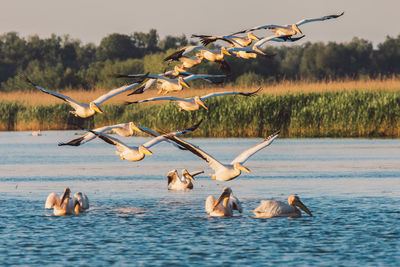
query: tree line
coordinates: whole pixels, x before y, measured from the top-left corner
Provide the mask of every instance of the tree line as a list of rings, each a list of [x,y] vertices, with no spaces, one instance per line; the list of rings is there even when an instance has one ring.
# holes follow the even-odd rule
[[[103,38],[98,46],[92,43],[84,44],[79,40],[66,36],[52,35],[48,38],[41,38],[36,35],[24,38],[19,36],[17,32],[10,32],[0,35],[0,91],[9,91],[30,89],[19,75],[23,73],[42,86],[54,89],[92,89],[97,87],[110,88],[119,85],[122,81],[112,78],[115,73],[161,73],[172,68],[173,64],[162,61],[167,55],[184,46],[197,44],[197,42],[187,39],[185,35],[177,36],[167,36],[161,40],[156,30],[152,29],[148,33],[136,32],[130,35],[114,33]],[[284,80],[308,80],[313,81],[330,80],[350,78],[355,79],[367,77],[371,78],[392,76],[400,74],[400,33],[396,38],[387,36],[385,40],[374,48],[371,42],[363,39],[355,38],[350,42],[342,43],[331,42],[325,43],[320,42],[314,43],[309,42],[299,45],[294,43],[277,46],[266,46],[265,51],[269,54],[275,54],[273,58],[259,57],[255,59],[246,60],[233,57],[225,57],[232,70],[228,82],[243,85]],[[199,65],[189,70],[194,73],[204,73],[217,74],[221,73],[216,63],[208,62]]]

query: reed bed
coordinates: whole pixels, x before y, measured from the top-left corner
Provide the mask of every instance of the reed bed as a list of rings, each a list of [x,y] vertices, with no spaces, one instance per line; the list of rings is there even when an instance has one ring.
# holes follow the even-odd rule
[[[104,114],[97,114],[93,117],[86,119],[77,118],[69,113],[70,107],[65,103],[31,106],[22,104],[18,102],[0,101],[0,130],[40,130],[74,129],[76,124],[91,128],[118,123],[132,121],[138,124],[163,132],[183,128],[204,119],[202,125],[191,136],[216,137],[264,137],[277,129],[281,129],[281,137],[400,137],[400,90],[392,89],[387,90],[371,89],[362,91],[356,90],[334,90],[326,92],[289,92],[282,94],[265,93],[255,97],[226,96],[206,100],[209,111],[203,109],[193,112],[179,112],[177,107],[172,103],[167,103],[152,105],[148,103],[125,106],[117,104],[108,104],[103,106]]]

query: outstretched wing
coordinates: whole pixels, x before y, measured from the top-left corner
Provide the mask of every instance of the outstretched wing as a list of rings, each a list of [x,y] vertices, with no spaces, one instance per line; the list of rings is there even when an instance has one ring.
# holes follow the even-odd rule
[[[277,138],[280,132],[279,129],[278,131],[269,136],[262,142],[246,150],[237,156],[231,163],[232,164],[238,162],[242,164],[248,160],[251,156],[260,150],[269,145]]]
[[[336,14],[325,16],[318,18],[312,18],[300,20],[300,21],[295,24],[298,26],[299,26],[306,23],[317,21],[322,21],[326,20],[333,19],[337,18],[343,15],[345,13],[343,12],[339,14]]]
[[[204,171],[197,171],[189,173],[192,177],[193,175],[193,177],[198,175],[204,173]]]
[[[253,92],[232,92],[234,91],[221,92],[211,93],[200,97],[201,100],[213,97],[225,95],[234,95],[251,96],[255,95],[261,90],[263,90],[260,88]]]
[[[134,83],[120,87],[116,89],[114,89],[103,95],[99,97],[93,101],[96,105],[100,105],[101,104],[112,97],[127,91],[134,88],[140,84],[136,82]]]
[[[150,98],[142,100],[130,102],[128,101],[125,102],[126,105],[138,103],[142,103],[146,102],[155,101],[167,100],[174,101],[187,101],[187,99],[175,97],[157,97],[153,98]]]
[[[251,28],[247,29],[231,34],[232,35],[240,34],[249,32],[263,29],[267,29],[282,28],[289,26],[287,25],[279,25],[271,24],[269,25],[264,25],[258,26]]]
[[[196,130],[199,126],[201,124],[202,120],[201,119],[198,123],[190,127],[185,129],[172,132],[158,136],[149,141],[142,145],[145,146],[147,148],[149,148],[163,141],[165,141],[168,139],[165,137],[169,135],[174,136],[178,136]]]
[[[194,35],[194,34],[190,37],[195,38],[199,38],[202,45],[206,46],[209,44],[214,42],[218,40],[222,40],[227,42],[233,45],[235,45],[234,41],[224,36],[220,36],[202,35]]]
[[[116,146],[118,150],[122,151],[125,150],[130,149],[129,146],[128,146],[116,138],[110,136],[103,133],[87,129],[83,129],[90,132],[94,134],[98,137],[100,138],[107,143]]]

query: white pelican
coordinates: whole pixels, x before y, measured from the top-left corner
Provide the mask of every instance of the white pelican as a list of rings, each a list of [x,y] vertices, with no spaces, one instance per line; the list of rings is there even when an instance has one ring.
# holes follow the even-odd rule
[[[38,131],[32,131],[31,135],[34,136],[41,136],[42,134],[41,135],[41,130],[36,130]]]
[[[140,94],[144,92],[154,85],[157,81],[159,84],[159,94],[161,93],[165,94],[169,92],[176,91],[181,91],[184,87],[188,87],[190,86],[186,83],[192,80],[199,79],[204,80],[208,82],[214,82],[209,79],[214,78],[225,78],[227,75],[222,75],[200,74],[192,74],[185,77],[171,78],[167,78],[162,75],[156,74],[146,74],[150,79],[145,82],[144,86],[142,86],[133,92],[127,95]],[[137,75],[120,75],[120,77],[139,77],[143,74]]]
[[[189,56],[189,54],[196,52],[196,57],[217,63],[221,70],[225,73],[230,74],[231,71],[229,66],[224,59],[224,54],[227,54],[225,48],[223,47],[218,51],[212,50],[207,48],[203,46],[187,46],[175,52],[166,58],[167,59],[174,58],[178,58],[182,57]]]
[[[223,92],[212,93],[202,96],[197,96],[188,98],[168,97],[160,97],[150,98],[142,100],[130,102],[126,102],[124,103],[128,105],[130,104],[147,102],[154,101],[166,100],[173,101],[179,106],[179,111],[183,110],[187,111],[191,111],[198,110],[201,106],[207,110],[208,110],[208,108],[203,101],[205,99],[218,96],[227,95],[233,95],[252,96],[257,93],[260,89],[256,90],[257,91],[247,93],[245,92],[235,92],[231,91]]]
[[[75,206],[75,213],[78,214],[83,212],[89,209],[89,201],[86,195],[87,194],[85,194],[81,192],[76,192],[74,195],[74,201],[76,201],[80,204]]]
[[[101,127],[99,128],[93,129],[93,131],[98,132],[105,132],[112,131],[112,132],[124,137],[131,136],[136,132],[141,132],[140,127],[141,126],[137,126],[132,122],[128,122],[130,123],[123,123],[115,125]],[[73,146],[77,146],[82,145],[90,141],[95,138],[96,138],[96,135],[90,132],[88,132],[83,135],[66,143],[59,143],[58,146],[62,146],[66,145]]]
[[[164,57],[164,61],[179,61],[183,64],[178,68],[182,70],[189,68],[191,68],[201,63],[203,59],[203,58],[201,55],[197,56],[191,56],[183,55],[183,54],[187,54],[187,52],[185,53],[186,49],[182,49],[170,55],[165,58]]]
[[[344,12],[340,13],[342,14],[337,14],[325,16],[318,18],[313,18],[305,19],[301,20],[294,24],[284,25],[274,25],[274,24],[259,26],[241,31],[235,33],[233,34],[245,33],[249,32],[263,29],[267,29],[271,30],[275,32],[275,35],[296,35],[297,33],[301,35],[303,34],[301,30],[298,28],[303,24],[305,24],[310,22],[321,21],[338,18],[344,14]]]
[[[242,212],[242,208],[239,200],[234,196],[233,196],[231,188],[227,187],[224,187],[222,193],[219,198],[215,200],[214,196],[208,196],[206,200],[205,207],[206,212],[211,216],[215,216],[219,217],[224,216],[233,216],[233,210],[238,210],[241,214]]]
[[[200,42],[205,46],[206,46],[211,43],[216,41],[219,40],[225,41],[229,43],[231,47],[244,47],[249,46],[252,42],[254,40],[256,41],[261,40],[258,37],[251,32],[250,32],[244,37],[233,35],[218,36],[206,35],[193,35],[190,37],[195,38],[200,38]]]
[[[53,192],[47,197],[45,205],[45,209],[50,209],[54,207],[54,215],[58,216],[65,215],[71,215],[75,214],[75,210],[79,210],[80,202],[70,198],[70,194],[71,192],[69,188],[65,188],[63,193],[60,199],[57,193]]]
[[[136,82],[132,84],[123,86],[119,88],[114,89],[92,101],[88,104],[82,104],[76,101],[69,97],[56,92],[51,91],[39,86],[35,84],[26,77],[25,76],[26,81],[43,92],[51,95],[61,99],[65,101],[72,106],[75,110],[70,112],[77,117],[86,118],[92,116],[97,112],[100,113],[104,113],[99,107],[99,105],[114,96],[134,88],[140,84],[140,82]]]
[[[191,152],[201,158],[205,160],[215,172],[210,178],[221,181],[228,181],[233,179],[237,177],[241,174],[241,171],[250,172],[250,170],[242,165],[254,154],[260,150],[268,146],[277,138],[280,131],[278,131],[267,137],[264,141],[246,150],[240,154],[229,164],[223,164],[202,150],[198,147],[183,140],[175,136],[171,135],[166,135],[166,137],[180,145],[184,147]]]
[[[198,171],[190,173],[185,169],[182,170],[182,177],[179,177],[179,175],[176,169],[171,171],[167,174],[168,182],[168,189],[171,190],[188,190],[193,189],[193,185],[192,181],[195,181],[194,176],[204,173],[204,171]]]
[[[254,216],[262,218],[283,217],[301,217],[301,211],[297,207],[301,208],[304,211],[310,216],[312,216],[312,214],[306,206],[302,203],[297,195],[291,195],[288,199],[288,204],[280,201],[272,200],[261,200],[261,204],[254,210],[250,210],[256,215]]]
[[[107,143],[111,144],[116,146],[117,150],[115,153],[123,160],[125,159],[129,161],[139,161],[143,159],[147,155],[153,155],[149,148],[163,141],[166,141],[165,135],[158,136],[143,144],[138,147],[134,146],[129,146],[125,144],[116,138],[106,135],[106,134],[93,131],[94,130],[84,129],[94,134],[103,140]],[[201,121],[200,122],[186,129],[169,133],[167,134],[173,136],[177,135],[181,135],[195,130],[200,125]]]

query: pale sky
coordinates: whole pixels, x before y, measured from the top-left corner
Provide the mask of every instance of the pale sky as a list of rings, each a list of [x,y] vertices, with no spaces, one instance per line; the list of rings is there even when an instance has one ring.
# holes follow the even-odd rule
[[[394,37],[400,34],[400,0],[305,0],[301,1],[283,0],[276,1],[264,0],[204,0],[200,1],[180,0],[159,0],[155,1],[121,0],[71,0],[67,1],[49,0],[0,0],[0,34],[12,31],[18,32],[22,38],[36,34],[43,38],[49,37],[53,33],[60,36],[68,34],[73,38],[79,39],[84,43],[92,42],[98,45],[102,38],[112,33],[130,34],[136,31],[141,32],[147,32],[152,28],[156,29],[161,38],[170,35],[175,36],[185,34],[188,38],[192,34],[211,34],[223,35],[251,27],[269,24],[291,24],[305,18],[311,18],[340,13],[344,11],[344,15],[338,19],[304,24],[301,28],[306,37],[296,43],[323,41],[348,42],[354,37],[362,38],[372,42],[376,45],[384,40],[387,35]],[[271,35],[270,31],[258,31],[257,35],[264,36]]]

